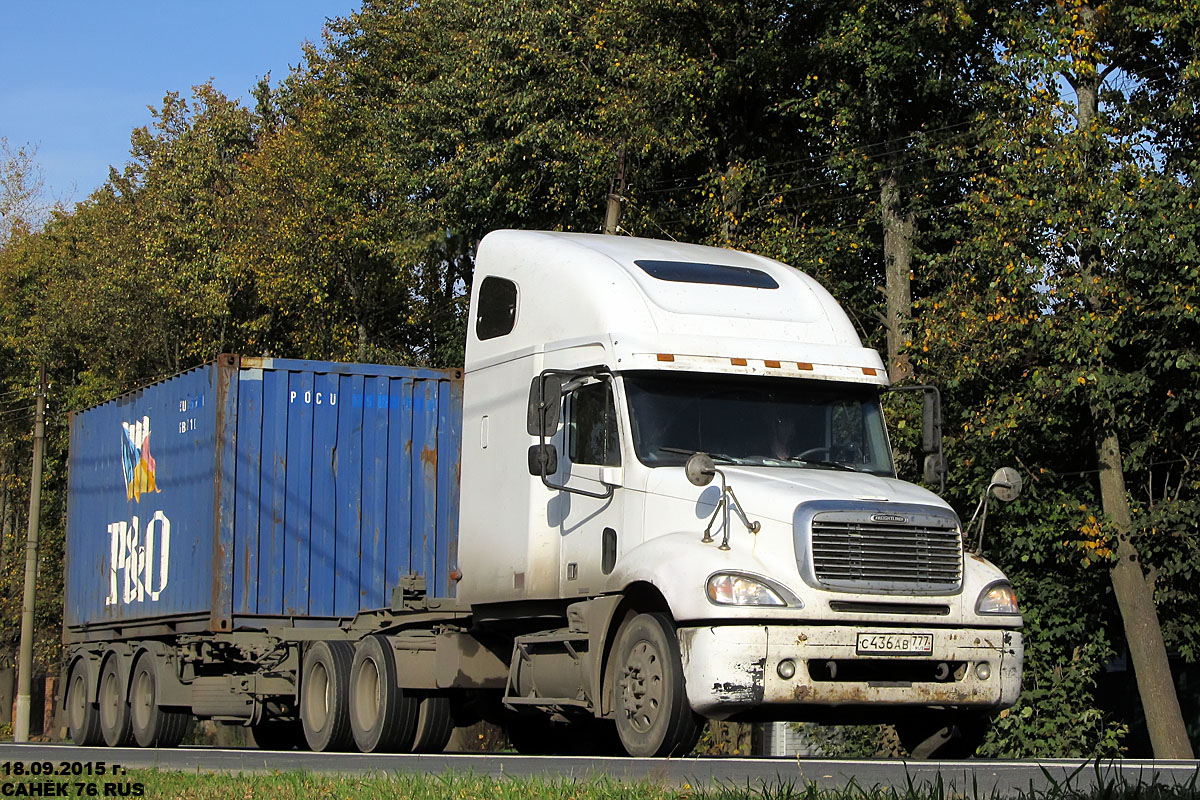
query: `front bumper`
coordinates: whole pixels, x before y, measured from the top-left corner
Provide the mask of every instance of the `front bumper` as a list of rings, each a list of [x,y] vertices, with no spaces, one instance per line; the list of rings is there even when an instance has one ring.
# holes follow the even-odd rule
[[[693,709],[702,716],[719,720],[764,707],[775,707],[782,719],[798,708],[906,706],[988,710],[1014,705],[1019,694],[1023,655],[1023,639],[1020,630],[905,628],[904,633],[931,634],[934,640],[930,655],[861,655],[856,652],[857,632],[889,632],[887,628],[798,625],[723,625],[706,627],[683,627],[678,630],[688,700]],[[780,677],[779,664],[789,659],[796,669],[790,678]]]

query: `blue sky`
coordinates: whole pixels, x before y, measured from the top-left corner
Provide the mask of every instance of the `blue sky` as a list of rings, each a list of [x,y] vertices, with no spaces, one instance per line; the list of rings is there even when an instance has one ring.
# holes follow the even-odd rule
[[[109,165],[122,166],[128,159],[130,132],[152,120],[147,106],[159,107],[166,91],[190,94],[190,88],[212,78],[216,87],[230,97],[245,98],[258,80],[269,72],[274,85],[300,62],[302,41],[319,41],[327,17],[343,17],[360,8],[360,0],[35,0],[4,0],[0,7],[0,133],[12,148],[33,144],[46,182],[46,201],[78,202],[107,180]]]

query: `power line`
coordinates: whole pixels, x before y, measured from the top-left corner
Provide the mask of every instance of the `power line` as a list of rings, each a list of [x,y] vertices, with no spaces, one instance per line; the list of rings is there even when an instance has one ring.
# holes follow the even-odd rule
[[[904,152],[909,148],[901,147],[872,153],[868,152],[873,148],[916,139],[930,134],[975,125],[975,120],[970,120],[926,130],[907,135],[851,147],[816,154],[802,158],[770,162],[765,163],[766,168],[774,168],[834,159],[865,151],[870,155],[877,157]],[[668,187],[669,181],[663,181],[650,183],[644,193],[659,191],[653,187],[665,186],[668,191],[682,187]],[[954,136],[953,138],[961,138],[969,135],[973,132],[968,130]],[[785,171],[776,175],[791,174]],[[705,184],[694,184],[697,188]]]
[[[0,411],[0,419],[7,418],[16,417],[20,415],[25,414],[34,409],[34,405],[32,405]]]

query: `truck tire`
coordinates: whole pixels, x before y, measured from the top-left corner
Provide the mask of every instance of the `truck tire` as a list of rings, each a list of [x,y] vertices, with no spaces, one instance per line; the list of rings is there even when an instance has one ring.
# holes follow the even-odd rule
[[[419,711],[416,699],[404,693],[397,683],[394,652],[385,638],[377,634],[363,638],[356,646],[350,674],[350,721],[353,738],[359,750],[364,753],[391,752],[409,749],[415,739]]]
[[[183,740],[190,726],[192,715],[187,711],[163,708],[158,702],[159,686],[157,665],[153,653],[143,653],[136,663],[130,684],[128,707],[133,736],[140,747],[175,747]]]
[[[455,725],[449,698],[441,695],[428,695],[420,698],[415,737],[409,752],[416,753],[439,753],[444,751],[453,733]]]
[[[134,742],[129,708],[123,671],[120,667],[120,656],[111,652],[102,667],[98,691],[100,726],[103,739],[109,747],[122,747],[131,746]]]
[[[616,727],[622,745],[630,756],[662,757],[688,754],[699,739],[701,727],[687,700],[679,647],[673,623],[667,615],[660,613],[645,613],[628,618],[619,631],[609,663],[613,673],[612,685]]]
[[[104,741],[100,726],[99,704],[92,703],[88,690],[88,674],[86,660],[80,659],[73,665],[67,685],[65,705],[70,739],[78,746],[96,746]]]
[[[341,641],[317,641],[304,656],[300,688],[301,700],[300,705],[304,736],[310,748],[316,752],[348,750],[353,742],[350,726],[349,701],[349,680],[354,651],[349,643]]]

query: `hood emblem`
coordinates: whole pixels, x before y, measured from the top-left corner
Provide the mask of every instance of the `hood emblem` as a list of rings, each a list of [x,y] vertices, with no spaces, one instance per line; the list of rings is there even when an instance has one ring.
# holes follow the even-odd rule
[[[908,524],[908,518],[903,516],[891,514],[878,514],[871,516],[874,522],[887,523]]]

